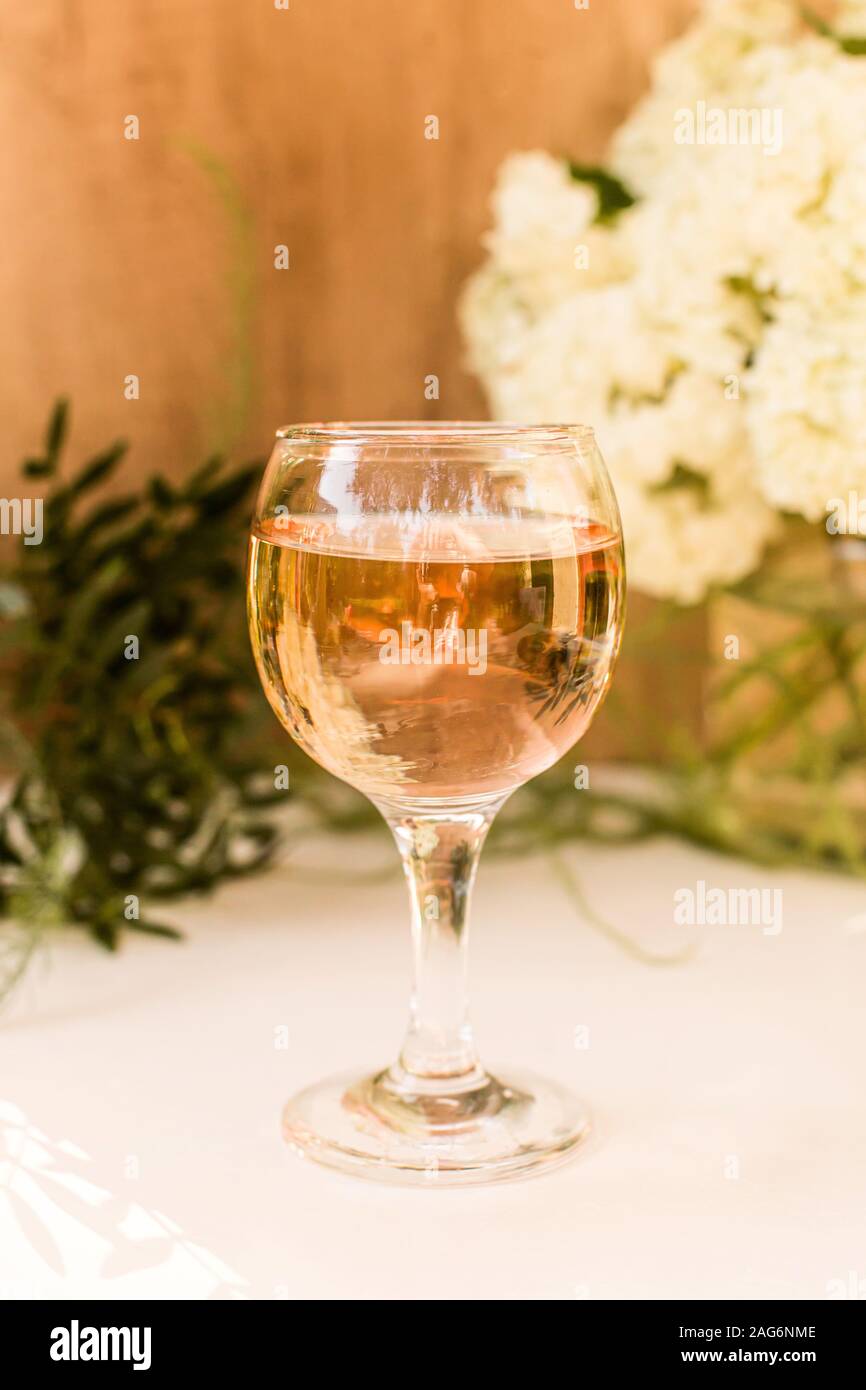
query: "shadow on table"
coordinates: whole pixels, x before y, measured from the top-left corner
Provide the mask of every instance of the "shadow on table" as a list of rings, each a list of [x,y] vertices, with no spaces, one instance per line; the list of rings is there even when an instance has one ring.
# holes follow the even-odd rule
[[[9,1299],[56,1296],[56,1280],[71,1281],[92,1286],[103,1280],[131,1279],[130,1296],[189,1297],[203,1300],[248,1297],[249,1283],[184,1231],[171,1218],[118,1189],[121,1183],[136,1183],[138,1176],[135,1156],[127,1157],[119,1183],[116,1169],[109,1177],[94,1159],[69,1139],[51,1139],[13,1103],[0,1101],[0,1196],[7,1205],[9,1230],[4,1244],[12,1267],[26,1267],[26,1260],[15,1257],[16,1232],[19,1248],[28,1247],[39,1266],[39,1279],[4,1279],[3,1296]]]

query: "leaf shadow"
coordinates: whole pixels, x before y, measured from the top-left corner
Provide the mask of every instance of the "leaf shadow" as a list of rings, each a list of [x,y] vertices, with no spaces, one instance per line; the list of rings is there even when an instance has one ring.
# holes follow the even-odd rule
[[[69,1140],[52,1140],[15,1104],[0,1101],[0,1202],[5,1201],[15,1228],[45,1271],[65,1280],[75,1274],[67,1247],[79,1245],[82,1234],[90,1233],[104,1246],[97,1277],[110,1281],[160,1268],[175,1260],[186,1284],[206,1290],[192,1296],[210,1298],[245,1297],[249,1283],[168,1217],[143,1202],[117,1193],[89,1155]]]

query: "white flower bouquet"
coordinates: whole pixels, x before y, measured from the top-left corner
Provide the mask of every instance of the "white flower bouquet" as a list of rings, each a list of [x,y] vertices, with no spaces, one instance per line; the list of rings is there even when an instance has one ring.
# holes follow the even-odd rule
[[[701,840],[772,857],[790,851],[866,870],[866,829],[849,794],[833,808],[831,831],[815,835],[817,797],[808,788],[819,763],[824,824],[827,784],[856,783],[866,769],[866,707],[860,656],[866,642],[866,606],[855,568],[866,531],[866,36],[865,1],[838,5],[832,27],[785,0],[705,0],[696,22],[656,58],[649,91],[614,137],[605,169],[576,165],[540,151],[508,157],[496,184],[486,260],[467,285],[459,308],[471,367],[482,380],[495,416],[519,421],[576,420],[594,424],[621,503],[631,586],[676,606],[739,599],[763,614],[744,644],[758,633],[754,654],[726,673],[726,702],[710,725],[719,736],[680,770],[674,828],[692,825],[697,805]],[[785,748],[799,790],[768,810],[766,773],[760,773],[762,805],[755,810],[756,777],[741,756],[772,744]],[[732,691],[751,689],[748,710]],[[833,550],[827,532],[849,536]]]

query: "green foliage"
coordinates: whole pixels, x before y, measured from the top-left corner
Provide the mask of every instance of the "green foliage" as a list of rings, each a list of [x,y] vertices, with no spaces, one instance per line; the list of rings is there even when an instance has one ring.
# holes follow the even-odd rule
[[[123,496],[101,494],[127,452],[122,441],[107,448],[64,482],[57,472],[66,436],[67,407],[61,402],[51,416],[41,456],[24,461],[23,474],[44,486],[43,543],[20,548],[0,579],[1,657],[5,667],[3,730],[15,767],[13,789],[0,814],[0,912],[18,924],[0,926],[0,969],[13,978],[46,927],[75,924],[112,949],[125,928],[173,937],[175,930],[152,916],[153,901],[209,889],[226,876],[258,869],[272,852],[276,833],[265,807],[285,795],[274,791],[273,764],[254,755],[255,739],[271,718],[259,690],[246,635],[242,599],[247,526],[259,463],[229,471],[221,458],[211,458],[179,487],[159,475]]]
[[[801,7],[800,13],[803,20],[808,26],[821,36],[836,43],[842,51],[852,56],[861,56],[866,55],[866,37],[850,36],[840,34],[809,7]]]
[[[569,172],[574,180],[589,184],[595,189],[598,199],[598,209],[596,221],[600,223],[610,222],[622,211],[633,205],[636,200],[634,196],[619,179],[601,166],[589,165],[569,160]]]
[[[649,489],[657,494],[688,491],[698,506],[703,509],[709,504],[712,485],[706,475],[698,472],[682,462],[677,462],[668,478]]]
[[[257,240],[253,215],[232,172],[213,150],[195,140],[179,138],[174,141],[178,150],[191,160],[208,181],[222,215],[227,247],[224,281],[229,333],[221,380],[215,401],[205,408],[209,418],[212,448],[226,452],[236,443],[248,418],[255,385],[254,357],[252,347],[256,297]]]

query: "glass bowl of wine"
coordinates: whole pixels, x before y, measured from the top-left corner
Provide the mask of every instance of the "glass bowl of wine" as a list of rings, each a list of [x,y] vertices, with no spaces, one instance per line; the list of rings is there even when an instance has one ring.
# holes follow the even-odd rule
[[[619,647],[624,607],[623,549],[617,502],[591,428],[437,421],[300,424],[280,431],[261,484],[249,541],[248,610],[253,649],[265,694],[286,731],[318,764],[371,799],[393,832],[409,889],[414,969],[408,1028],[397,1062],[386,1068],[319,1081],[290,1100],[283,1115],[284,1138],[297,1150],[328,1166],[384,1181],[466,1184],[516,1177],[558,1165],[574,1153],[590,1129],[584,1105],[557,1083],[525,1074],[488,1072],[479,1058],[467,1012],[466,961],[470,898],[481,847],[495,815],[513,792],[556,762],[582,737],[606,695]]]

